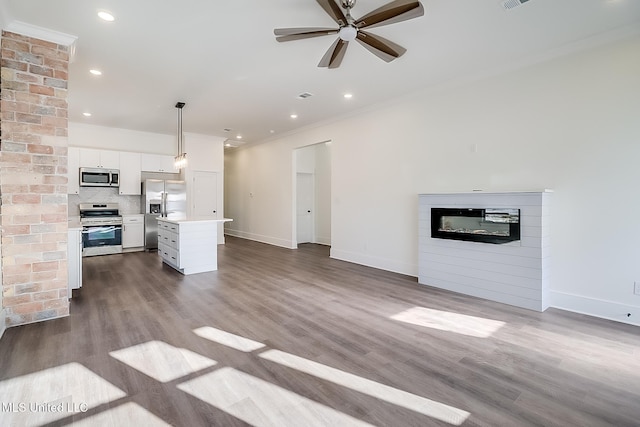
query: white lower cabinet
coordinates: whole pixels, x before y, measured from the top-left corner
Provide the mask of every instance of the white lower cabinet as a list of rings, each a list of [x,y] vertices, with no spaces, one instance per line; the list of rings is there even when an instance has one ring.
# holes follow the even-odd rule
[[[68,258],[67,262],[68,266],[68,298],[72,298],[72,290],[82,288],[82,229],[78,228],[70,228],[68,231]]]
[[[122,244],[123,249],[129,249],[138,248],[143,251],[144,247],[144,214],[136,214],[134,215],[123,215]]]
[[[217,270],[217,230],[219,221],[212,220],[174,221],[161,218],[158,222],[158,253],[164,262],[185,275]]]

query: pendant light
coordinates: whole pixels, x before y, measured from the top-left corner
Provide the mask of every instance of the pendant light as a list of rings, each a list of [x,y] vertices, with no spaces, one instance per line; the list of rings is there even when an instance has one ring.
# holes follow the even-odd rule
[[[177,154],[175,157],[175,168],[180,170],[186,167],[187,161],[186,153],[184,151],[184,137],[182,129],[182,109],[186,104],[183,102],[178,102],[175,106],[178,112],[177,117]]]

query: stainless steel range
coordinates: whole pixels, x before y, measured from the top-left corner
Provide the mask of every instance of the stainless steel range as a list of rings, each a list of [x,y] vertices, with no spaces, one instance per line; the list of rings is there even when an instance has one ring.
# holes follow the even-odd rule
[[[80,217],[80,221],[83,228],[82,234],[83,238],[83,256],[89,256],[122,253],[122,218],[119,213],[118,204],[114,203],[95,204],[79,203]]]

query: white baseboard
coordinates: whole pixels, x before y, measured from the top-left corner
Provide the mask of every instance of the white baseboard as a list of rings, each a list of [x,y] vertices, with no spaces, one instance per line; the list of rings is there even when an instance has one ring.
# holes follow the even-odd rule
[[[331,238],[329,237],[320,236],[316,236],[315,243],[327,246],[331,246]]]
[[[297,244],[295,244],[290,240],[281,239],[269,236],[260,235],[258,234],[245,232],[243,231],[225,228],[224,234],[231,236],[255,241],[269,244],[290,249],[294,249],[297,248]]]
[[[417,277],[417,265],[413,265],[401,262],[359,253],[335,249],[332,246],[330,253],[330,257],[336,259],[355,263],[388,271],[411,276]]]
[[[623,304],[566,293],[554,291],[551,291],[551,306],[555,308],[605,319],[633,325],[640,326],[640,306]]]

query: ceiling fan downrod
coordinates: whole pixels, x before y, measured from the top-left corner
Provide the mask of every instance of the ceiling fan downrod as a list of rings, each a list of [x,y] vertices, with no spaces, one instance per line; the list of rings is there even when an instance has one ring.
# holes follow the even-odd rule
[[[354,7],[356,3],[356,0],[341,0],[341,4],[343,8],[348,10]]]

